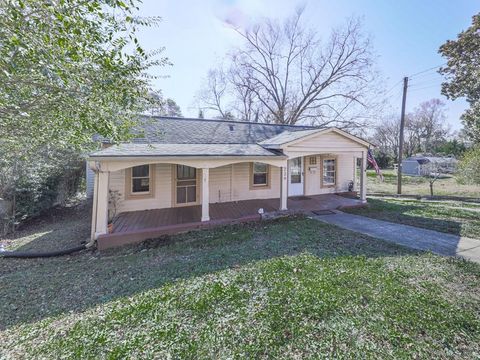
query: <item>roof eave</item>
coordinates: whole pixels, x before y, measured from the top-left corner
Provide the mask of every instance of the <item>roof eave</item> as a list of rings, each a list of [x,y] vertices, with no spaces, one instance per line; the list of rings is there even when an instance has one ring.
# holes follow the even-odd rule
[[[129,161],[133,159],[137,159],[146,158],[150,159],[154,158],[175,159],[173,158],[190,159],[210,158],[221,159],[237,159],[241,157],[250,158],[272,158],[285,159],[289,158],[285,155],[272,153],[271,155],[206,155],[198,154],[176,155],[158,155],[154,154],[150,155],[145,154],[139,155],[91,155],[86,159],[89,161],[94,161],[111,160],[120,161],[124,160]]]

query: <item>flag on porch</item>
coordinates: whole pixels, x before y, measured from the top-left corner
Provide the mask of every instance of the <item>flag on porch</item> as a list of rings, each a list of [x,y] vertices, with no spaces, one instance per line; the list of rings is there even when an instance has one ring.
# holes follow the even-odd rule
[[[384,180],[384,178],[382,173],[374,157],[372,149],[369,148],[367,154],[367,162],[375,169],[377,176],[379,176],[383,182]]]

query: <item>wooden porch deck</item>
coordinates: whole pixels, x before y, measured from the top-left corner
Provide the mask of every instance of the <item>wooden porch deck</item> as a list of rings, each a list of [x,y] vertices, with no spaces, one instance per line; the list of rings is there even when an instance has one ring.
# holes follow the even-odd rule
[[[198,228],[210,227],[217,225],[250,221],[258,221],[262,218],[258,211],[262,207],[265,213],[272,213],[278,211],[280,203],[280,198],[260,199],[210,204],[210,221],[201,223],[201,205],[183,207],[148,210],[121,213],[113,220],[113,233],[101,235],[98,240],[98,246],[100,250],[125,244],[139,242],[146,239],[180,232]],[[288,198],[287,206],[290,212],[308,212],[318,210],[328,210],[349,207],[362,206],[361,200],[349,198],[333,194],[293,197]]]

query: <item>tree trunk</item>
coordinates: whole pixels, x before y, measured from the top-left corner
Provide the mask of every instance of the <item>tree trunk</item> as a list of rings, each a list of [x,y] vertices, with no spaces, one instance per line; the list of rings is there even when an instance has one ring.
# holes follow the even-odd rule
[[[430,194],[432,198],[434,196],[433,189],[433,182],[430,182],[429,186],[430,184]]]

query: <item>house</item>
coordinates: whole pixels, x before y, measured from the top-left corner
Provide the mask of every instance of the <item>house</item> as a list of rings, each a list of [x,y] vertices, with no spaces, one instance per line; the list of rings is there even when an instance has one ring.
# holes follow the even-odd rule
[[[440,172],[445,173],[454,173],[456,170],[458,162],[454,157],[427,156],[423,155],[418,155],[409,157],[402,162],[402,174],[413,176],[428,176],[434,173]]]
[[[256,219],[263,213],[288,210],[310,210],[359,205],[366,202],[366,154],[370,143],[339,129],[244,122],[238,121],[159,117],[145,117],[132,142],[108,146],[89,155],[88,166],[92,171],[93,191],[92,241],[96,239],[99,248],[110,247],[204,225]],[[333,195],[349,191],[357,182],[357,158],[360,164],[360,200]],[[109,216],[113,222],[113,231],[108,230]],[[116,200],[110,197],[116,193]]]

